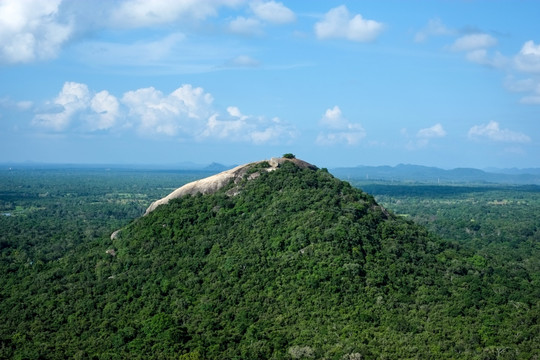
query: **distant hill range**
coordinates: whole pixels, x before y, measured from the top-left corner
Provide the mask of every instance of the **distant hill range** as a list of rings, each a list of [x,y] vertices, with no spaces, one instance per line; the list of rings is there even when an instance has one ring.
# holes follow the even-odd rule
[[[540,168],[531,168],[521,169],[513,168],[509,169],[487,168],[483,170],[471,168],[457,168],[449,170],[434,167],[406,164],[400,164],[396,166],[363,166],[330,168],[329,171],[335,176],[344,180],[366,181],[370,182],[379,181],[388,182],[388,181],[437,184],[452,184],[469,183],[523,185],[531,184],[540,185]],[[197,172],[213,174],[234,168],[238,165],[226,165],[215,162],[207,165],[190,162],[184,162],[172,164],[60,164],[27,162],[25,163],[0,163],[0,170],[29,169],[57,169],[128,170],[171,171],[178,171]]]
[[[433,167],[405,164],[400,164],[396,166],[368,166],[344,167],[331,169],[331,172],[338,177],[347,180],[388,181],[432,183],[446,184],[459,183],[491,183],[514,184],[524,185],[525,184],[533,184],[540,185],[540,168],[518,169],[490,169],[482,170],[470,168],[458,168],[449,170]]]

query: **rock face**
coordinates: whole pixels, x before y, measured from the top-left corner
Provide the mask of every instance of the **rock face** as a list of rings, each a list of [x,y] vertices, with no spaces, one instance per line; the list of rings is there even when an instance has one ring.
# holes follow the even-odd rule
[[[205,194],[211,194],[216,192],[233,181],[237,183],[243,179],[250,169],[257,167],[257,171],[250,174],[248,179],[253,179],[259,176],[260,171],[271,171],[275,170],[282,164],[289,161],[294,163],[301,168],[306,168],[317,169],[317,167],[304,161],[298,159],[280,158],[271,158],[273,159],[260,161],[238,166],[234,168],[206,178],[189,183],[177,189],[165,197],[154,202],[149,206],[144,215],[148,214],[158,207],[159,205],[166,204],[172,199],[178,198],[187,195],[194,195],[198,193]],[[233,191],[230,195],[234,195]]]

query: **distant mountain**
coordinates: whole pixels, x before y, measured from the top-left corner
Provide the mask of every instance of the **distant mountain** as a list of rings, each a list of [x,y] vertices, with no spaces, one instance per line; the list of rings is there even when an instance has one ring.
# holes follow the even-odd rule
[[[231,168],[235,166],[229,166],[214,162],[208,165],[186,161],[186,162],[163,164],[89,164],[67,163],[41,163],[35,162],[9,163],[0,163],[0,170],[15,169],[93,169],[97,170],[110,169],[141,170],[160,171],[164,170],[169,171],[191,171],[214,172],[220,172]]]
[[[459,168],[448,170],[432,167],[404,164],[400,164],[394,167],[388,166],[365,166],[336,168],[331,170],[333,174],[342,179],[368,180],[373,181],[379,180],[386,181],[416,182],[425,183],[490,183],[513,184],[540,184],[540,169],[510,170],[506,172],[495,173],[471,168]]]
[[[501,174],[522,175],[540,175],[540,168],[526,168],[522,169],[514,168],[506,168],[502,169],[498,168],[487,168],[483,170],[490,173]]]
[[[234,167],[235,166],[229,166],[225,165],[215,162],[212,163],[204,167],[203,170],[215,172],[219,172],[223,171],[228,170]]]

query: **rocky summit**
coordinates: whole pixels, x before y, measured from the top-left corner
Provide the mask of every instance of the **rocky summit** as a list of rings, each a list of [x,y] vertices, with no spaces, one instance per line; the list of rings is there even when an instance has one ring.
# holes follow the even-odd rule
[[[241,181],[249,173],[248,179],[253,179],[259,176],[261,172],[267,172],[274,171],[286,162],[291,162],[300,168],[318,169],[317,167],[304,161],[294,158],[283,158],[273,158],[266,160],[241,165],[234,168],[206,178],[189,183],[177,189],[167,196],[152,203],[145,212],[145,216],[160,205],[167,204],[170,200],[187,195],[194,195],[198,193],[205,194],[211,194],[216,192],[232,181],[235,184]]]

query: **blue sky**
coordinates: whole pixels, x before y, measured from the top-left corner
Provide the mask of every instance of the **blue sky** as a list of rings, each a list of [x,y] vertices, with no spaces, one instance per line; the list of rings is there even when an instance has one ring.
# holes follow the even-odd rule
[[[176,164],[184,162],[236,164],[273,157],[288,152],[322,167],[410,163],[448,168],[463,167],[540,167],[540,1],[358,1],[130,0],[108,1],[72,0],[0,0],[0,162],[21,162],[127,164]]]

